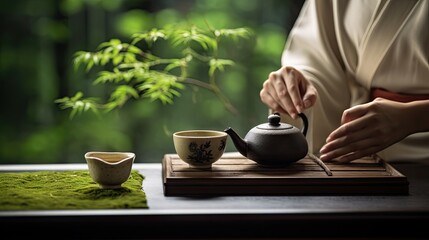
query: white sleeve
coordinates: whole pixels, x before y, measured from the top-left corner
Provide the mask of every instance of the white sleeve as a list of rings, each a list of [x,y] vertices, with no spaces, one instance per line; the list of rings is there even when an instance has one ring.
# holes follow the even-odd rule
[[[318,98],[315,105],[311,108],[305,111],[309,121],[309,128],[306,136],[309,143],[309,151],[313,153],[318,154],[321,147],[325,142],[326,137],[336,128],[339,126],[343,110],[349,108],[350,96],[348,78],[343,65],[335,34],[333,7],[331,1],[320,1],[310,0],[305,2],[298,18],[288,38],[282,57],[282,65],[293,67],[302,72],[304,76],[312,82],[318,91]],[[288,122],[291,119],[286,117]]]

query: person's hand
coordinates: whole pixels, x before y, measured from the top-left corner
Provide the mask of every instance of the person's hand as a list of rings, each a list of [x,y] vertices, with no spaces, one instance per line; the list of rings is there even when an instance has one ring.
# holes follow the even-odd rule
[[[264,82],[262,90],[260,92],[260,97],[263,103],[264,103],[271,109],[276,112],[288,114],[295,119],[298,113],[301,113],[303,110],[313,106],[317,98],[317,91],[310,81],[309,81],[297,70],[291,67],[283,67],[278,70],[270,73],[269,78]]]
[[[323,161],[336,160],[342,162],[349,162],[365,156],[368,156],[380,151],[401,140],[413,132],[412,125],[413,121],[407,113],[407,105],[403,103],[378,98],[373,101],[365,104],[355,106],[344,111],[341,121],[341,126],[332,132],[326,139],[326,143],[320,150],[321,155],[320,158]]]

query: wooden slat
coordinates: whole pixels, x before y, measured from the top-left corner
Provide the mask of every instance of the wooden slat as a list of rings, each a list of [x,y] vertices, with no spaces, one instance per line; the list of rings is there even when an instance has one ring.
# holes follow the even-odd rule
[[[162,160],[164,189],[165,195],[279,195],[302,194],[306,195],[317,194],[408,194],[408,182],[406,177],[387,163],[378,157],[364,158],[348,163],[325,163],[332,173],[330,177],[323,169],[311,159],[307,157],[287,166],[270,168],[261,166],[237,153],[225,153],[223,157],[214,164],[211,169],[201,169],[191,168],[175,154],[166,154]]]
[[[278,172],[301,171],[324,171],[321,167],[317,165],[310,166],[300,165],[294,165],[287,168],[281,169],[266,168],[260,167],[253,165],[213,165],[211,169],[204,171],[198,169],[192,168],[186,165],[172,165],[173,172],[205,172],[209,171],[214,172],[274,172],[272,171]]]

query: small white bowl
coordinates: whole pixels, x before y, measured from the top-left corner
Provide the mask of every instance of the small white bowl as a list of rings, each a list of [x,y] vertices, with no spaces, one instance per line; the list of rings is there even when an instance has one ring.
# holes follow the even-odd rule
[[[135,157],[135,154],[130,152],[88,152],[84,155],[87,162],[90,175],[95,182],[98,183],[101,188],[106,189],[110,189],[121,188],[123,183],[128,180],[131,172]]]

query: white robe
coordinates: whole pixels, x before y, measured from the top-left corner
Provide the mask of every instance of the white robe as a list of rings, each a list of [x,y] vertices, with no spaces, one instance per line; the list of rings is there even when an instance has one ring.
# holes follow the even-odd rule
[[[294,67],[302,72],[317,88],[319,95],[316,105],[305,111],[310,123],[307,136],[309,144],[309,151],[317,154],[325,142],[326,137],[340,125],[341,116],[344,110],[355,105],[368,102],[370,89],[374,87],[381,87],[390,91],[414,94],[429,94],[429,67],[428,63],[429,47],[429,0],[342,0],[322,1],[310,0],[305,2],[298,18],[288,38],[282,58],[282,65]],[[429,159],[429,132],[414,134],[378,153],[385,160]],[[283,121],[295,124],[299,123],[283,116]]]

